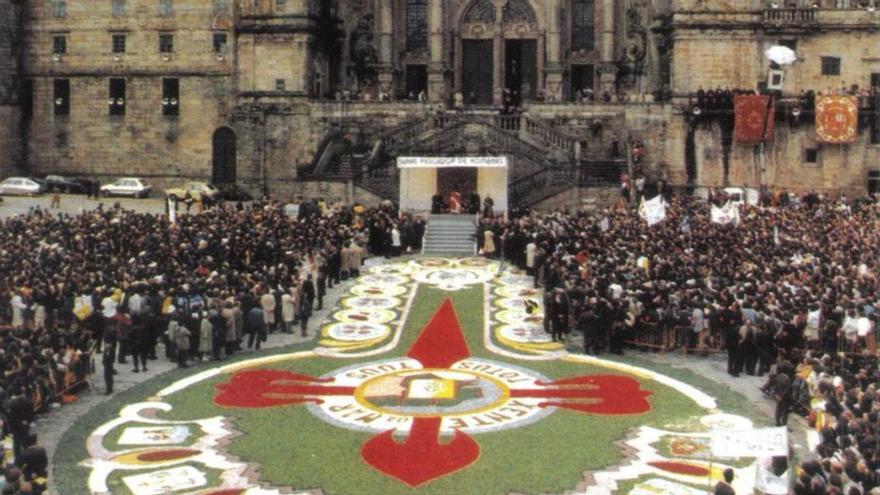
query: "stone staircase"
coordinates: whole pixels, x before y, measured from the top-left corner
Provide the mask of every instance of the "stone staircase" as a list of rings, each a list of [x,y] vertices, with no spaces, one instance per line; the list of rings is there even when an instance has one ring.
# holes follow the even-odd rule
[[[441,215],[433,214],[429,216],[424,237],[422,254],[436,256],[453,256],[462,255],[471,256],[475,254],[475,236],[477,232],[474,215],[465,214],[457,215]]]

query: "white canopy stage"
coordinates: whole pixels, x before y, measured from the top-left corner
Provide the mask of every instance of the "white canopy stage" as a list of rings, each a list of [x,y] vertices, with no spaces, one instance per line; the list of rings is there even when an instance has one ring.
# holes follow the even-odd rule
[[[432,196],[445,192],[438,178],[438,169],[476,169],[476,191],[484,200],[487,196],[493,198],[495,211],[506,212],[508,207],[508,158],[503,157],[398,157],[397,164],[400,174],[400,211],[430,212]],[[465,194],[472,192],[466,190],[457,192]]]

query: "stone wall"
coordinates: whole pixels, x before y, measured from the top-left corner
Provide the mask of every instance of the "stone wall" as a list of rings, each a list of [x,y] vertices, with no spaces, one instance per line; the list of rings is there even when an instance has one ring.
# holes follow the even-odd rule
[[[809,124],[797,126],[777,125],[774,141],[766,145],[766,184],[799,192],[814,191],[862,193],[866,190],[868,171],[876,170],[880,164],[880,145],[870,145],[868,132],[861,132],[856,143],[851,145],[824,145],[816,142],[814,126]],[[697,175],[695,183],[702,186],[723,186],[723,150],[721,144],[721,130],[717,124],[698,126],[695,137],[697,164]],[[754,146],[733,145],[730,150],[729,169],[729,185],[757,187],[760,183],[760,158]],[[806,149],[818,149],[818,159],[816,163],[806,163]]]
[[[600,210],[607,207],[613,206],[620,196],[619,188],[615,187],[575,187],[542,201],[533,207],[535,210],[548,212],[566,209],[576,210],[579,209]]]
[[[0,0],[0,179],[13,173],[14,169],[21,166],[20,144],[22,137],[20,126],[21,118],[18,103],[19,73],[17,56],[20,43],[18,39],[17,10],[17,4],[10,0]]]
[[[177,118],[162,115],[162,76],[126,77],[126,107],[124,116],[110,116],[108,108],[108,78],[99,76],[70,77],[70,116],[54,115],[53,78],[34,78],[34,116],[31,122],[29,149],[31,165],[35,173],[93,174],[105,176],[134,175],[158,179],[172,177],[210,179],[212,174],[212,135],[215,129],[227,123],[227,99],[229,80],[223,77],[180,77],[180,114]]]
[[[188,178],[210,179],[212,174],[212,133],[219,127],[228,125],[235,92],[232,74],[232,55],[229,49],[214,51],[214,34],[226,34],[228,43],[232,40],[231,1],[224,12],[216,12],[213,0],[178,1],[171,4],[171,15],[160,15],[160,2],[153,0],[125,0],[123,10],[114,15],[111,1],[97,5],[67,1],[65,16],[56,16],[47,0],[28,2],[26,41],[25,73],[34,85],[34,111],[29,128],[28,148],[31,167],[36,175],[56,172],[74,175],[95,175],[106,179],[127,175],[146,176],[153,184],[178,183]],[[108,105],[110,78],[123,78],[125,82],[125,116],[110,116]],[[176,78],[179,82],[179,116],[163,116],[163,78]],[[55,115],[54,84],[55,79],[68,79],[70,86],[70,115]],[[173,47],[170,53],[159,52],[159,34],[173,35]],[[126,36],[125,53],[112,53],[113,34],[122,34]],[[66,36],[66,53],[53,53],[53,36]]]

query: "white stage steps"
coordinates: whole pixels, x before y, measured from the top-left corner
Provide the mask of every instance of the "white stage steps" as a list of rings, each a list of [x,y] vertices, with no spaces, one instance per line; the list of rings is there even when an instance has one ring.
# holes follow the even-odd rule
[[[467,214],[451,215],[441,215],[433,214],[428,217],[424,238],[422,254],[434,256],[473,256],[476,251],[475,237],[477,230],[475,222],[476,215]]]

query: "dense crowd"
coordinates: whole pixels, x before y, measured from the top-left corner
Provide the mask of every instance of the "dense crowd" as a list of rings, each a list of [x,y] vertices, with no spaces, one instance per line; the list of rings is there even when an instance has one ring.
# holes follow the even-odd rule
[[[360,206],[327,205],[322,201],[301,202],[296,209],[263,199],[249,206],[215,205],[197,215],[182,215],[172,224],[166,216],[134,213],[116,206],[84,212],[74,216],[35,209],[28,214],[6,219],[0,227],[0,321],[6,325],[0,328],[0,362],[5,372],[0,381],[4,430],[13,438],[14,462],[5,473],[12,493],[29,493],[40,474],[27,465],[28,447],[37,440],[30,430],[36,412],[78,391],[97,360],[101,361],[106,393],[112,393],[116,364],[132,364],[134,372],[147,372],[149,360],[156,359],[157,343],[163,343],[167,356],[184,368],[192,361],[224,359],[246,346],[259,348],[272,331],[307,333],[310,314],[322,308],[325,291],[348,277],[356,277],[368,253],[391,256],[400,252],[401,236],[415,236],[417,221],[405,216],[402,220],[390,204],[371,209]]]
[[[502,254],[505,259],[534,275],[535,286],[544,285],[545,327],[555,340],[563,340],[572,328],[584,333],[584,352],[623,352],[623,341],[648,328],[684,328],[682,345],[704,350],[716,342],[728,352],[728,371],[732,376],[772,373],[763,390],[777,401],[777,424],[786,425],[790,411],[801,412],[821,431],[822,443],[816,452],[819,460],[804,463],[794,491],[798,494],[864,494],[880,486],[880,451],[877,447],[880,401],[874,401],[880,378],[876,355],[876,322],[880,312],[877,247],[880,242],[880,210],[872,199],[827,198],[814,193],[798,198],[781,190],[763,196],[760,206],[745,207],[740,225],[713,225],[708,211],[712,203],[691,198],[668,197],[666,220],[650,229],[634,208],[609,209],[596,214],[581,212],[558,212],[544,215],[522,211],[508,219],[482,218],[478,239],[493,239],[486,255]],[[719,204],[728,200],[719,194],[709,200]]]
[[[574,329],[584,333],[584,352],[623,352],[624,341],[646,328],[685,328],[681,344],[699,350],[721,344],[728,351],[728,373],[770,374],[763,391],[777,400],[777,422],[784,426],[791,411],[805,414],[822,433],[817,462],[805,462],[794,492],[801,494],[864,493],[880,485],[880,449],[876,448],[880,401],[874,401],[880,370],[873,352],[880,297],[876,251],[880,235],[877,205],[872,201],[807,195],[801,198],[779,191],[763,196],[761,206],[744,207],[740,225],[713,225],[709,214],[710,202],[668,195],[666,220],[649,228],[634,208],[610,208],[597,213],[563,211],[547,214],[516,210],[506,219],[484,208],[478,235],[479,250],[487,256],[500,256],[527,271],[544,290],[545,329],[558,341]],[[160,342],[181,367],[195,360],[221,360],[245,347],[259,347],[270,331],[307,332],[310,313],[322,306],[325,290],[357,273],[367,254],[394,256],[419,249],[424,227],[422,219],[398,214],[390,204],[374,209],[302,201],[295,214],[280,204],[261,199],[249,207],[218,205],[196,215],[182,215],[174,225],[164,216],[139,214],[116,207],[67,216],[38,211],[8,219],[0,227],[0,317],[11,325],[0,330],[4,427],[12,436],[17,466],[36,449],[29,428],[35,409],[56,400],[88,372],[91,355],[101,356],[107,393],[112,392],[114,366],[131,359],[134,370],[145,371]],[[31,487],[41,473],[11,467],[5,475]],[[709,199],[723,204],[721,194]]]

